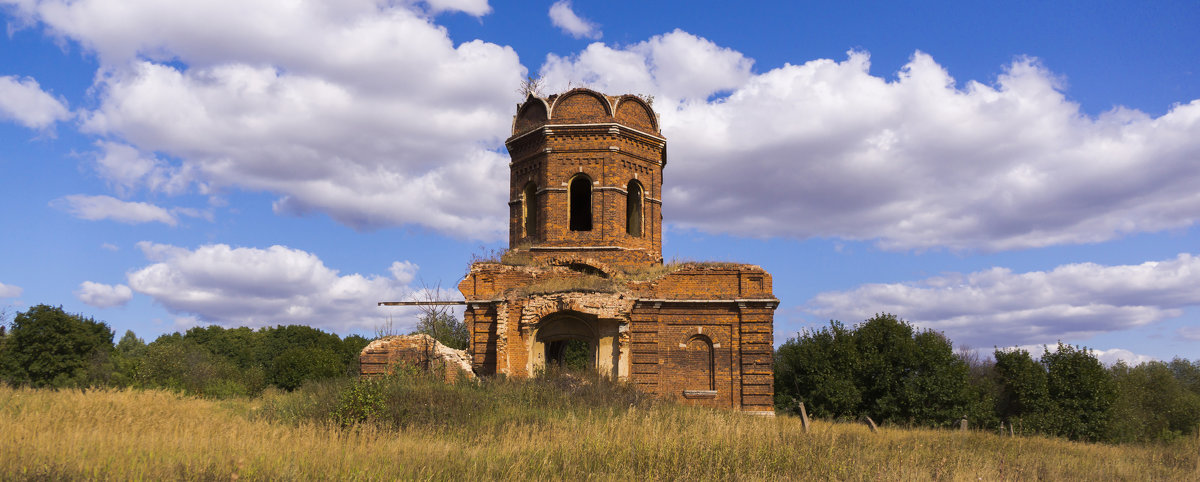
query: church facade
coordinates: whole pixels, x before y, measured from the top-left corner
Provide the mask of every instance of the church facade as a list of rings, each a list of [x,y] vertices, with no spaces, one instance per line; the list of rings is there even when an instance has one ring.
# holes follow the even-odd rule
[[[659,129],[657,116],[647,102],[634,95],[612,96],[581,88],[543,98],[531,94],[517,108],[511,137],[505,142],[510,154],[509,247],[498,259],[475,262],[458,287],[467,301],[464,316],[471,338],[467,351],[473,371],[479,375],[531,376],[554,365],[573,365],[628,381],[642,390],[687,403],[765,414],[773,413],[773,313],[779,302],[772,293],[771,276],[759,266],[730,263],[664,263],[662,256],[662,187],[667,158],[666,141]]]

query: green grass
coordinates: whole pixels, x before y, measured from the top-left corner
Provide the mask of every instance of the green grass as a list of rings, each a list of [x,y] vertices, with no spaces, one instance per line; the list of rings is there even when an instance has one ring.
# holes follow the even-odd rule
[[[337,380],[314,383],[292,393],[269,391],[259,398],[213,401],[158,391],[90,390],[86,392],[0,388],[0,480],[125,479],[213,479],[264,480],[293,479],[378,480],[405,479],[647,479],[990,480],[1200,480],[1200,440],[1191,438],[1169,444],[1110,446],[1035,437],[1001,437],[992,433],[886,428],[874,433],[862,425],[815,421],[807,434],[795,417],[761,418],[728,411],[710,411],[654,401],[642,394],[604,380],[579,376],[445,385],[425,376],[405,376],[369,381]],[[366,393],[384,401],[368,416],[341,422],[332,414],[369,398]]]

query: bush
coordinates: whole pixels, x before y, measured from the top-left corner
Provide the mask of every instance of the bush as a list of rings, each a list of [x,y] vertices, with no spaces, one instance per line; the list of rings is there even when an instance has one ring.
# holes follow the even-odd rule
[[[242,369],[227,358],[215,355],[202,346],[176,338],[165,337],[148,345],[136,365],[134,379],[136,386],[147,388],[163,388],[201,396],[220,398],[257,395],[265,386],[263,371],[257,367]]]
[[[301,386],[306,381],[340,376],[345,374],[345,366],[338,354],[331,350],[320,348],[305,348],[293,347],[285,350],[273,359],[268,369],[268,378],[270,383],[285,390],[293,390]]]
[[[846,419],[867,415],[881,423],[947,426],[954,424],[971,408],[967,365],[954,354],[951,342],[939,333],[930,331],[918,332],[909,324],[889,314],[875,316],[850,331],[838,322],[832,322],[829,328],[803,334],[784,343],[776,353],[776,408],[783,411],[795,410],[795,402],[804,402],[814,416]]]

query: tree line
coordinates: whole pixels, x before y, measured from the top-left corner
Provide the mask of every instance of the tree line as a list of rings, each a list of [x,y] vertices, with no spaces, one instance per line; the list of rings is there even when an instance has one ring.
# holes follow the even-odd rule
[[[774,353],[776,410],[782,413],[797,412],[801,401],[812,416],[835,420],[856,420],[867,415],[882,425],[952,427],[965,416],[974,429],[997,430],[1002,426],[1016,433],[1058,436],[1076,440],[1111,442],[1165,441],[1196,434],[1200,426],[1200,363],[1181,359],[1105,367],[1090,350],[1062,344],[1043,350],[1039,358],[1022,349],[996,349],[988,360],[964,349],[956,353],[952,342],[939,332],[918,329],[893,315],[878,315],[850,328],[834,320],[828,327],[803,333],[787,341]],[[207,397],[256,396],[270,387],[292,391],[309,381],[355,375],[358,371],[358,355],[370,340],[358,335],[342,337],[306,326],[280,326],[258,329],[209,326],[163,335],[148,344],[129,330],[114,344],[114,333],[106,323],[53,306],[39,305],[17,314],[0,334],[0,381],[12,385],[54,388],[118,387],[167,389]],[[452,348],[466,347],[467,334],[462,322],[444,313],[422,315],[416,332],[430,334]]]
[[[118,387],[169,389],[207,397],[256,396],[269,387],[291,391],[312,380],[358,375],[359,353],[371,340],[359,335],[340,336],[303,325],[283,325],[255,330],[247,327],[229,328],[206,326],[160,336],[148,344],[130,330],[114,343],[114,333],[107,324],[84,315],[67,313],[62,308],[41,304],[17,314],[6,327],[0,316],[0,381],[12,385],[53,388]],[[444,310],[427,311],[420,317],[413,333],[424,333],[453,348],[466,348],[468,333],[463,322]]]
[[[1090,350],[1060,343],[1054,348],[1046,347],[1038,359],[1023,349],[995,349],[991,361],[966,350],[955,352],[952,342],[939,332],[918,329],[893,315],[882,313],[850,328],[835,320],[826,328],[805,332],[785,342],[775,353],[775,401],[778,412],[797,412],[801,401],[812,416],[838,420],[853,420],[863,417],[891,425],[949,427],[966,417],[975,428],[1019,433],[1048,435],[1095,442],[1137,442],[1166,441],[1195,434],[1200,427],[1200,363],[1178,358],[1169,362],[1152,361],[1132,366],[1122,362],[1106,368]]]
[[[244,327],[228,329],[217,326],[194,327],[182,333],[164,334],[148,344],[129,330],[114,344],[114,333],[107,324],[82,315],[67,313],[60,307],[38,305],[15,315],[0,343],[0,380],[12,385],[54,388],[123,387],[168,389],[208,397],[256,396],[269,386],[291,391],[309,380],[352,375],[358,372],[358,356],[369,340],[357,334],[344,337],[301,325],[279,326],[255,330]]]

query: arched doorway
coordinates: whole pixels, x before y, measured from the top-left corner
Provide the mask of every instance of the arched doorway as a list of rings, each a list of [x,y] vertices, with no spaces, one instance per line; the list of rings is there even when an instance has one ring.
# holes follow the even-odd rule
[[[573,312],[560,312],[545,317],[537,326],[532,349],[534,371],[543,370],[555,367],[580,371],[596,369],[599,340],[598,324],[594,316]]]

